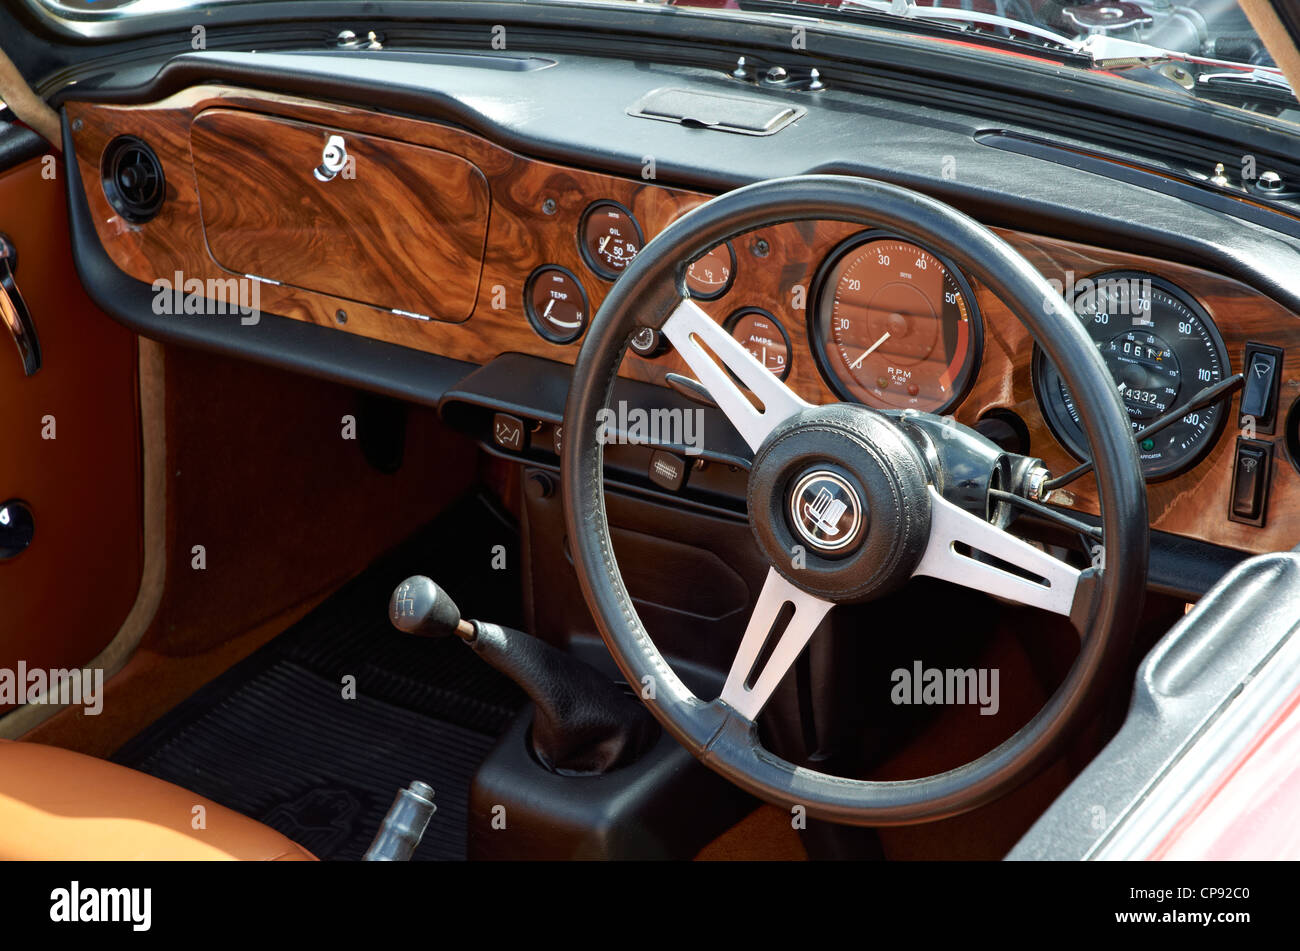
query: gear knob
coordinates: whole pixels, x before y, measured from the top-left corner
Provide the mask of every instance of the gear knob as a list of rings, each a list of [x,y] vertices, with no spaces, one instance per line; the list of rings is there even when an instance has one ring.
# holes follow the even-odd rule
[[[474,636],[474,626],[461,618],[460,610],[444,590],[428,577],[417,575],[406,579],[394,590],[389,603],[389,618],[394,627],[406,633],[429,637],[442,637],[454,634],[470,641]]]
[[[400,632],[436,638],[455,633],[488,664],[517,683],[535,704],[529,740],[536,759],[552,772],[575,775],[602,774],[639,758],[658,738],[658,728],[647,708],[629,696],[608,677],[582,661],[537,638],[520,631],[490,623],[462,620],[459,609],[444,590],[430,578],[418,575],[407,578],[394,591],[389,604],[389,620]]]

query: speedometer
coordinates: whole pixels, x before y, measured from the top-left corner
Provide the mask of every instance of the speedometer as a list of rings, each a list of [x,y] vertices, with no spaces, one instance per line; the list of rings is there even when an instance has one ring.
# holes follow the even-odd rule
[[[960,272],[923,246],[887,234],[868,232],[850,239],[830,254],[814,281],[815,303],[809,314],[814,353],[829,385],[842,397],[880,409],[914,409],[942,413],[964,396],[979,365],[982,331],[972,292]]]
[[[1142,272],[1109,272],[1078,282],[1073,289],[1073,308],[1100,350],[1127,411],[1134,434],[1189,401],[1199,391],[1224,379],[1230,373],[1228,353],[1213,321],[1195,299],[1170,282]],[[1227,417],[1227,398],[1222,403],[1187,414],[1137,445],[1143,473],[1151,481],[1168,478],[1193,466],[1211,448]],[[1078,407],[1060,375],[1041,350],[1035,349],[1034,386],[1050,427],[1062,444],[1077,458],[1087,458],[1087,448]]]

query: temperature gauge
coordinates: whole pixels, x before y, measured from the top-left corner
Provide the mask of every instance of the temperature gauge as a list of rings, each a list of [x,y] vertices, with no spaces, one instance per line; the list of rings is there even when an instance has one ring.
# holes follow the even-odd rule
[[[758,308],[745,308],[732,315],[725,324],[732,334],[759,362],[780,379],[786,379],[790,370],[790,339],[784,328],[772,314]]]
[[[609,280],[615,280],[635,257],[643,243],[643,234],[629,210],[615,202],[606,200],[597,202],[590,206],[584,214],[580,228],[579,241],[586,262],[596,274]]]
[[[736,268],[736,256],[732,246],[729,242],[712,249],[706,254],[690,264],[686,274],[686,285],[692,298],[698,300],[714,300],[724,295],[732,284]]]
[[[555,265],[547,265],[535,271],[528,280],[525,290],[525,308],[530,321],[540,335],[554,343],[568,343],[579,337],[585,328],[588,311],[587,297],[581,285],[570,271]]]

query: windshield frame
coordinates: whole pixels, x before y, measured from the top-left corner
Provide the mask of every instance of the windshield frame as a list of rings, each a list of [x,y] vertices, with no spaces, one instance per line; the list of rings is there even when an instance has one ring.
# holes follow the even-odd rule
[[[1046,48],[1009,50],[911,30],[909,21],[899,20],[897,27],[849,19],[624,0],[323,0],[228,0],[200,7],[160,0],[168,9],[145,14],[137,7],[85,12],[60,6],[57,0],[0,0],[55,38],[93,46],[158,36],[188,37],[192,27],[302,27],[307,24],[336,29],[364,30],[448,22],[509,23],[558,31],[614,29],[651,40],[712,40],[753,54],[784,53],[789,59],[814,64],[819,56],[943,79],[954,70],[1014,96],[1033,88],[1036,98],[1081,106],[1080,85],[1087,86],[1087,107],[1104,115],[1151,122],[1192,134],[1209,124],[1237,126],[1221,134],[1227,140],[1264,133],[1271,142],[1259,147],[1277,151],[1279,134],[1293,152],[1300,124],[1139,82],[1106,71],[1061,64],[1061,57],[1074,55]],[[44,95],[66,84],[70,70],[36,84]],[[809,39],[802,51],[791,55],[791,32],[798,27]],[[616,45],[607,52],[591,49],[588,55],[627,56]],[[76,16],[75,20],[54,12],[54,6]],[[303,45],[324,52],[328,46]]]

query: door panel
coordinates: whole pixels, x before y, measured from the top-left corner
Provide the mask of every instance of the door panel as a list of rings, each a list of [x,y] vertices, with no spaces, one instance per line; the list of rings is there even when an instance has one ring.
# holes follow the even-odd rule
[[[18,249],[17,285],[26,301],[40,342],[44,366],[33,376],[24,376],[17,348],[5,332],[0,334],[0,504],[15,498],[27,502],[35,519],[33,543],[20,555],[0,562],[0,669],[15,670],[20,661],[35,669],[68,668],[86,664],[112,640],[137,597],[143,564],[141,471],[135,335],[97,309],[81,288],[70,253],[62,164],[52,167],[38,158],[0,173],[0,229]]]

